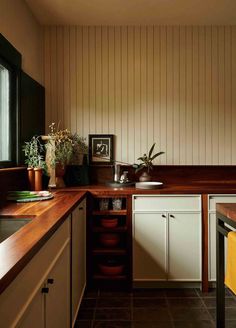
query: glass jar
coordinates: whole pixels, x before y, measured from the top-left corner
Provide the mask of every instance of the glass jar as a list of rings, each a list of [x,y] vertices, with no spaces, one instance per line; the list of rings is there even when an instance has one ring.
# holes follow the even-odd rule
[[[121,210],[122,208],[122,198],[113,198],[112,200],[112,204],[113,210]]]
[[[108,210],[109,206],[109,198],[101,198],[99,201],[99,208],[101,211],[106,210]]]

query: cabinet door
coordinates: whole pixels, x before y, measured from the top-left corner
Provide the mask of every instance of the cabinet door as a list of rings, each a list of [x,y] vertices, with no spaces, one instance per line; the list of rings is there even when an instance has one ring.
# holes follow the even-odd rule
[[[75,321],[86,283],[86,202],[85,200],[72,212],[72,324]]]
[[[169,233],[168,254],[169,252],[168,261],[168,280],[185,281],[201,281],[201,215],[198,213],[169,213],[168,216],[169,222],[168,227]]]
[[[30,304],[24,314],[20,321],[18,323],[16,327],[19,328],[31,328],[33,322],[33,327],[36,328],[42,328],[45,326],[44,307],[44,300],[45,296],[41,293],[41,287],[40,289],[36,294],[30,303]]]
[[[166,215],[157,213],[135,213],[133,223],[133,276],[134,280],[166,280],[166,232],[166,219],[167,221]]]
[[[70,243],[68,242],[63,249],[55,264],[52,269],[48,275],[48,279],[53,279],[53,284],[47,284],[49,291],[45,298],[46,302],[45,310],[46,312],[46,327],[66,328],[70,326]]]

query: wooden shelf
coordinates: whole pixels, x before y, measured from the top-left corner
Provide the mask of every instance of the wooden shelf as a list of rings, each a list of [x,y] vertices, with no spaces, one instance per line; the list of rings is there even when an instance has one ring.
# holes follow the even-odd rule
[[[123,210],[103,210],[105,211],[96,210],[92,212],[92,215],[111,215],[109,216],[118,215],[127,215],[127,210],[125,209]]]
[[[126,232],[127,230],[127,226],[122,226],[118,227],[111,228],[99,227],[92,227],[93,232],[99,233],[114,232]]]
[[[93,251],[92,251],[94,255],[102,255],[106,254],[119,255],[126,255],[127,251],[126,249],[122,249],[122,248],[117,249],[111,248],[113,249],[106,248],[108,249],[102,248],[95,248],[97,249],[93,249]]]
[[[127,278],[127,276],[125,275],[109,275],[95,274],[93,277],[93,279],[98,280],[126,280]]]

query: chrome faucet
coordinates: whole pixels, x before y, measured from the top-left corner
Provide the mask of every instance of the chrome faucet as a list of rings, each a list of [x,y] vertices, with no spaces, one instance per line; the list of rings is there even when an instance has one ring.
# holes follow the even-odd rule
[[[121,165],[119,164],[116,163],[118,162],[114,162],[113,169],[113,173],[114,179],[113,177],[114,182],[120,182],[120,169]]]

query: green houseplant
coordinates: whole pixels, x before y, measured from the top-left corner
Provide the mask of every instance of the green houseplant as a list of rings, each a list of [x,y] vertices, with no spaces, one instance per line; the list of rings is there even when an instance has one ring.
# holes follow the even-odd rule
[[[42,190],[42,178],[43,172],[46,173],[47,171],[47,166],[43,155],[45,150],[44,146],[41,142],[41,140],[39,136],[33,136],[31,140],[26,142],[25,143],[22,148],[23,151],[25,155],[25,164],[27,164],[28,168],[28,177],[30,188],[31,190],[35,190],[37,191]]]
[[[165,153],[162,151],[158,152],[154,154],[153,153],[156,143],[153,143],[148,153],[148,156],[146,153],[142,156],[137,159],[137,160],[142,161],[138,164],[134,164],[134,168],[136,169],[136,173],[142,170],[144,171],[142,175],[140,176],[139,180],[142,181],[149,181],[151,180],[150,171],[151,170],[153,169],[153,163],[154,159],[163,154]]]

